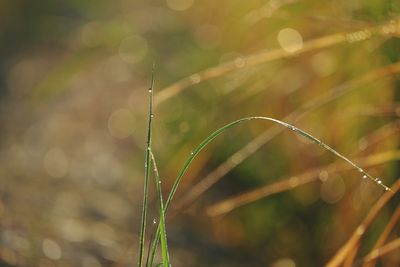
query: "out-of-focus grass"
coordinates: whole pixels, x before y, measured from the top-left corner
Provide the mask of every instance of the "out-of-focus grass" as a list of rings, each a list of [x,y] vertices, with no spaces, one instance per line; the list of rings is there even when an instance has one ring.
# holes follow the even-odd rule
[[[16,266],[127,266],[136,263],[141,205],[148,80],[153,62],[157,65],[157,91],[161,92],[181,80],[187,81],[186,89],[156,105],[153,147],[163,181],[164,192],[168,192],[186,156],[211,131],[230,121],[249,116],[265,116],[282,119],[301,108],[304,104],[331,92],[338,86],[376,72],[399,60],[399,3],[395,1],[225,1],[168,0],[136,1],[119,0],[115,1],[70,1],[63,3],[51,1],[3,1],[0,5],[0,131],[0,264]],[[282,133],[242,160],[190,206],[167,217],[168,239],[172,265],[177,266],[320,266],[326,263],[348,239],[381,193],[379,188],[361,179],[357,172],[334,172],[335,159],[301,139]],[[320,138],[345,155],[355,155],[354,160],[398,150],[398,137],[380,129],[391,129],[397,134],[399,89],[398,74],[394,73],[353,85],[351,92],[311,112],[295,125]],[[192,164],[176,195],[177,204],[191,188],[235,153],[265,131],[265,125],[250,123],[246,129],[238,128],[206,149]],[[318,181],[241,207],[218,219],[208,217],[204,211],[209,206],[232,197],[329,164],[333,171],[320,170]],[[386,227],[398,201],[395,197],[380,214],[380,218],[362,240],[356,259],[360,260],[371,251],[382,229]],[[367,171],[390,184],[399,177],[398,161],[369,167]],[[296,51],[300,46],[327,36],[339,36],[341,41],[332,45]],[[158,215],[155,190],[149,190],[149,223]],[[378,262],[383,266],[395,266],[399,261],[398,253],[387,253]],[[273,50],[283,54],[271,61],[251,65],[246,59],[261,60]],[[378,29],[370,36],[356,33],[367,29]],[[202,72],[219,69],[207,79]],[[223,72],[226,61],[231,70]],[[392,232],[386,242],[395,238]]]

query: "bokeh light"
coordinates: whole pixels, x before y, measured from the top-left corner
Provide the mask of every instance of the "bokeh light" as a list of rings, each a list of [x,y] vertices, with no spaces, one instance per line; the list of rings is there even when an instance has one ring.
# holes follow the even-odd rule
[[[146,56],[148,49],[147,41],[142,37],[137,35],[133,36],[131,36],[127,37],[121,41],[119,49],[119,55],[121,59],[128,63],[136,63],[140,61]]]
[[[290,28],[284,28],[279,31],[277,38],[280,45],[283,49],[289,53],[293,53],[298,51],[302,49],[303,47],[303,41],[302,37],[298,31],[294,29]]]
[[[135,122],[135,120],[132,113],[129,109],[118,109],[111,114],[108,121],[108,128],[110,133],[113,137],[120,138],[125,138],[132,134],[134,130]]]

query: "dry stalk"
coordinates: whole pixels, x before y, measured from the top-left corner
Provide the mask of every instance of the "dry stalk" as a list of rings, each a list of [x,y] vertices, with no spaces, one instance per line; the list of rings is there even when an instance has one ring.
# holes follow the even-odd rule
[[[324,166],[315,168],[302,174],[293,176],[283,180],[241,194],[212,205],[206,209],[206,213],[212,217],[225,215],[232,210],[273,194],[293,189],[298,186],[303,185],[318,180],[318,177],[321,171],[326,171],[329,173],[350,170],[351,167],[343,163],[338,164],[334,163]],[[368,167],[378,165],[390,161],[400,159],[400,151],[397,150],[393,151],[389,151],[362,158],[356,160],[362,167]]]
[[[333,257],[326,265],[326,267],[338,267],[342,265],[345,260],[354,249],[354,247],[358,245],[362,236],[363,236],[367,228],[370,226],[377,216],[379,212],[389,201],[399,190],[400,186],[400,179],[397,179],[395,183],[391,187],[392,191],[386,191],[379,199],[371,209],[367,216],[363,221],[356,229],[353,233],[349,240],[341,247]]]

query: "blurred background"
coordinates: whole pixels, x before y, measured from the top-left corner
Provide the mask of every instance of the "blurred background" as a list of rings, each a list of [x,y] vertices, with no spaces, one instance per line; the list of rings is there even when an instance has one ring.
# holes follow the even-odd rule
[[[155,64],[155,114],[153,147],[163,181],[164,196],[168,193],[181,166],[192,150],[209,134],[230,121],[247,116],[267,116],[291,122],[322,140],[382,179],[383,184],[391,185],[399,175],[399,78],[400,41],[399,1],[359,0],[322,1],[312,0],[264,0],[234,1],[190,0],[42,1],[2,0],[0,8],[0,266],[70,267],[135,266],[137,259],[143,185],[148,96],[148,88],[153,64]],[[251,120],[221,135],[196,158],[180,185],[167,220],[167,233],[173,266],[271,266],[276,267],[323,266],[348,239],[384,191],[382,187],[365,179],[329,152],[288,130],[282,131],[269,122]],[[396,196],[381,212],[362,240],[356,262],[369,252],[400,201]],[[152,221],[157,218],[155,187],[150,185],[148,241],[153,230]],[[398,250],[381,257],[377,266],[400,266]],[[397,224],[388,239],[393,239],[400,231]]]

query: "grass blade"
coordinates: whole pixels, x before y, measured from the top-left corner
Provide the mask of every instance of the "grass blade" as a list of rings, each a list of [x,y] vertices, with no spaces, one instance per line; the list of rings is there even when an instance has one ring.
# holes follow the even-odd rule
[[[222,133],[236,125],[247,121],[256,120],[264,120],[273,122],[285,127],[306,138],[332,153],[345,161],[353,167],[359,171],[363,178],[368,178],[376,183],[387,191],[391,189],[388,186],[384,185],[380,179],[373,177],[369,174],[363,169],[349,159],[315,137],[308,133],[290,124],[273,118],[267,117],[256,116],[254,117],[248,117],[236,120],[220,128],[214,132],[201,142],[191,153],[185,162],[176,179],[173,185],[165,205],[165,215],[169,208],[173,198],[182,179],[187,170],[191,163],[194,159],[202,150],[206,146],[214,139]],[[152,266],[153,261],[160,237],[161,228],[159,224],[155,238],[155,242],[153,244],[150,262],[151,266]]]
[[[276,125],[264,131],[226,159],[223,163],[220,164],[210,172],[199,180],[200,181],[186,192],[180,201],[175,207],[177,209],[184,208],[192,204],[197,199],[207,190],[221,179],[228,173],[242,162],[252,155],[284,130],[285,129],[278,126],[280,125]],[[317,109],[332,101],[353,91],[361,86],[361,85],[370,83],[396,73],[400,73],[400,63],[398,62],[369,72],[352,80],[347,81],[335,87],[330,91],[308,101],[282,119],[284,122],[294,123],[303,118],[312,111]]]
[[[153,68],[150,87],[148,91],[149,91],[149,107],[147,135],[146,147],[145,166],[145,171],[144,192],[143,196],[142,215],[140,233],[139,250],[138,267],[142,267],[143,263],[143,258],[146,226],[147,214],[148,187],[150,172],[151,156],[150,158],[151,146],[152,127],[153,111],[153,98],[154,76],[154,68]]]
[[[150,149],[151,158],[153,165],[154,169],[155,179],[158,197],[159,211],[160,215],[159,216],[159,220],[161,240],[161,246],[162,256],[163,266],[165,267],[169,267],[169,255],[168,250],[166,233],[165,220],[164,207],[162,193],[161,186],[161,182],[158,170],[156,163],[155,158],[151,150]]]
[[[321,171],[325,171],[328,173],[334,173],[351,170],[349,169],[353,168],[344,162],[342,164],[334,163],[310,169],[303,173],[291,176],[273,183],[262,186],[255,189],[244,192],[213,204],[206,208],[206,214],[211,217],[223,216],[235,209],[269,196],[275,194],[290,190],[297,187],[313,182],[319,179],[319,175]],[[392,161],[400,160],[400,150],[394,150],[367,156],[369,157],[358,158],[357,160],[362,166],[367,167],[374,166]]]

